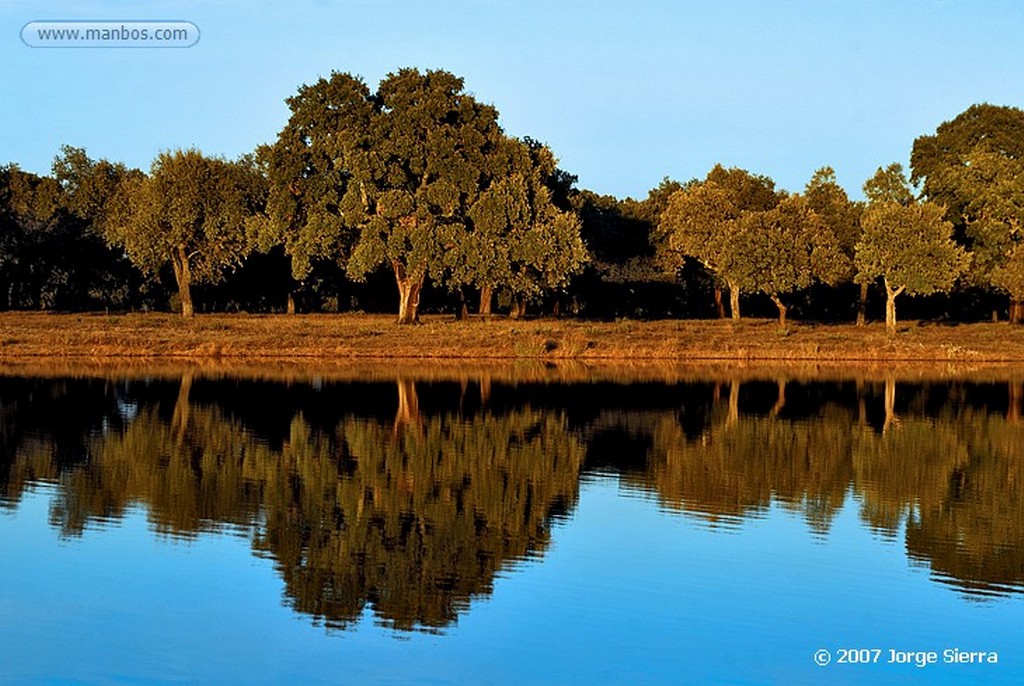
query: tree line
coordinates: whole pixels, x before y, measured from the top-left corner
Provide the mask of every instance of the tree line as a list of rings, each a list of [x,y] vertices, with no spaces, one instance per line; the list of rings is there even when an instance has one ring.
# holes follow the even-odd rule
[[[559,168],[552,150],[534,139],[511,137],[500,128],[497,110],[466,92],[462,79],[448,72],[401,69],[371,88],[358,76],[335,72],[287,98],[291,115],[276,140],[235,161],[189,149],[160,152],[147,173],[64,146],[46,177],[26,172],[11,164],[0,168],[0,308],[68,310],[176,308],[186,316],[202,311],[397,310],[399,323],[415,323],[425,292],[427,309],[468,314],[472,300],[481,315],[500,309],[518,317],[530,306],[590,317],[741,316],[742,310],[776,314],[784,327],[790,312],[814,320],[864,322],[884,294],[886,324],[895,330],[897,297],[951,292],[934,313],[954,319],[1004,315],[1015,324],[1024,316],[1024,237],[1020,223],[1024,201],[1024,110],[986,104],[974,105],[914,142],[908,175],[899,163],[881,167],[863,186],[866,201],[851,201],[829,166],[818,169],[801,192],[779,190],[768,176],[717,165],[703,178],[682,183],[667,178],[643,200],[620,199],[577,188],[575,176]]]

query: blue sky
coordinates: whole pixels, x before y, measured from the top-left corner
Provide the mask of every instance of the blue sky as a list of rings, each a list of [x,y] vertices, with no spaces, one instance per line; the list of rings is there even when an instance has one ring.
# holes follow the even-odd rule
[[[446,69],[464,77],[469,91],[498,108],[505,131],[546,141],[582,187],[622,197],[642,197],[665,176],[682,180],[702,176],[717,162],[772,176],[780,187],[799,191],[818,166],[834,166],[840,183],[858,198],[862,182],[880,165],[907,161],[913,140],[977,102],[1024,107],[1024,4],[1018,0],[833,0],[726,0],[637,2],[465,0],[461,2],[187,1],[0,0],[0,60],[4,95],[0,100],[0,163],[15,162],[32,171],[46,172],[61,143],[86,147],[90,154],[145,168],[160,150],[192,146],[231,158],[272,140],[289,115],[283,100],[299,87],[335,70],[360,74],[373,86],[388,72],[404,66]],[[18,33],[29,20],[179,19],[194,22],[203,32],[198,45],[188,49],[32,49],[22,44]]]

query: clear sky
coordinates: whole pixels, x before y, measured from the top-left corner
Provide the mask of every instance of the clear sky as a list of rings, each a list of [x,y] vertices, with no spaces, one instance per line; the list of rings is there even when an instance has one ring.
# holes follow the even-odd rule
[[[580,187],[624,197],[642,197],[665,176],[683,181],[704,175],[717,162],[771,176],[781,188],[800,190],[817,167],[830,164],[853,197],[877,167],[897,160],[906,165],[913,140],[977,102],[1024,107],[1024,2],[1017,0],[680,0],[617,2],[562,0],[363,1],[149,0],[0,0],[0,163],[14,162],[31,171],[46,172],[61,143],[88,148],[88,153],[145,168],[160,150],[191,146],[233,158],[273,139],[288,117],[284,100],[300,86],[336,70],[360,74],[372,85],[399,67],[443,68],[464,77],[469,91],[498,108],[505,131],[548,142],[564,169],[578,175]],[[198,45],[187,49],[32,49],[21,43],[20,30],[29,20],[179,19],[194,22],[203,32]]]

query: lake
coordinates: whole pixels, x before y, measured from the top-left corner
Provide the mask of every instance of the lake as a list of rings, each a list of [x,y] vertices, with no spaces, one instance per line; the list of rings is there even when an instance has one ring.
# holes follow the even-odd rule
[[[583,684],[1024,683],[1024,435],[1022,375],[1004,371],[936,374],[879,370],[615,370],[428,367],[376,368],[352,373],[260,370],[234,374],[196,369],[103,373],[90,370],[0,377],[0,683],[79,683]]]

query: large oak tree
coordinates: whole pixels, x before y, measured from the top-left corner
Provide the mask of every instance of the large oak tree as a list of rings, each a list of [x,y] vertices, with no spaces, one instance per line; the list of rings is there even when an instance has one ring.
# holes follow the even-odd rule
[[[386,77],[373,94],[359,78],[339,72],[302,89],[288,102],[293,114],[272,150],[265,153],[271,184],[270,220],[274,231],[282,232],[287,252],[298,262],[292,271],[301,276],[312,257],[333,255],[345,263],[348,274],[359,281],[381,266],[393,271],[399,295],[398,323],[416,322],[420,293],[428,276],[444,280],[447,252],[455,248],[458,237],[464,233],[469,209],[489,183],[492,159],[503,138],[494,107],[482,104],[464,91],[462,79],[447,72],[403,69]]]

